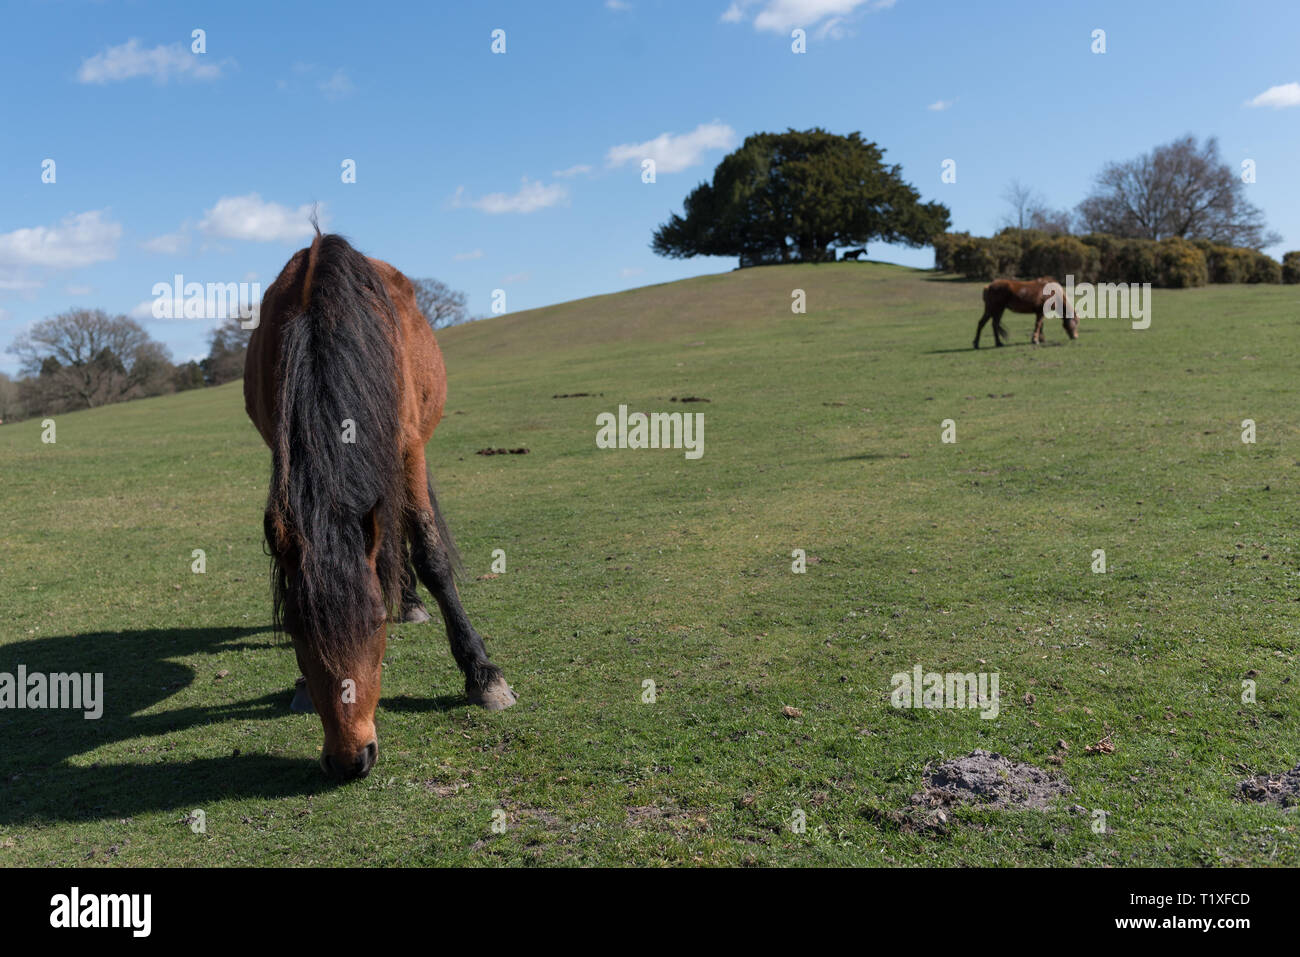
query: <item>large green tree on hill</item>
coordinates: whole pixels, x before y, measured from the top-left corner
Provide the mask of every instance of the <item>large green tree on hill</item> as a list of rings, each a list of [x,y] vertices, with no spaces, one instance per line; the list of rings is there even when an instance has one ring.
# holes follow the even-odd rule
[[[656,253],[677,259],[702,255],[739,256],[741,266],[762,263],[833,259],[835,247],[862,246],[875,240],[921,246],[949,227],[949,210],[940,203],[922,203],[918,191],[901,178],[901,167],[883,163],[883,150],[856,132],[843,136],[817,129],[754,134],[719,163],[711,182],[701,183],[684,201],[684,217],[675,214],[655,231],[652,247]]]

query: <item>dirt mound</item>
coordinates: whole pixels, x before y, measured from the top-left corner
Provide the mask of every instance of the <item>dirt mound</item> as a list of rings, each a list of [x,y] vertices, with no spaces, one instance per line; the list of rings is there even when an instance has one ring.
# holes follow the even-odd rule
[[[942,807],[967,804],[1000,809],[1047,808],[1055,797],[1069,793],[1071,789],[1062,778],[1030,764],[1012,761],[996,753],[976,749],[966,756],[926,766],[923,776],[924,790],[912,796],[910,803],[915,807]]]
[[[1300,764],[1291,770],[1274,774],[1257,775],[1239,782],[1237,793],[1238,799],[1255,803],[1276,805],[1290,811],[1300,805]]]

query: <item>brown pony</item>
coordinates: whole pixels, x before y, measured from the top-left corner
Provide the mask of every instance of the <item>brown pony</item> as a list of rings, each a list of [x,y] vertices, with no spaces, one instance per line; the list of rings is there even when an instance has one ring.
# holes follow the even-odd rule
[[[443,615],[453,655],[465,676],[468,701],[496,711],[517,700],[463,611],[454,581],[455,551],[438,508],[425,462],[425,447],[443,413],[446,390],[444,363],[430,326],[416,304],[412,282],[388,263],[363,256],[338,235],[321,235],[319,229],[310,247],[294,254],[263,298],[259,323],[248,344],[244,385],[246,410],[272,452],[272,474],[263,530],[271,554],[275,624],[292,638],[300,671],[293,709],[319,713],[325,731],[321,768],[342,779],[366,775],[379,753],[374,723],[390,609],[400,607],[404,620],[428,620],[414,588],[416,575],[435,598]]]
[[[997,279],[983,288],[984,312],[979,321],[973,345],[978,350],[980,337],[986,323],[992,318],[996,346],[1003,346],[1002,340],[1009,337],[1001,322],[1002,313],[1007,309],[1019,313],[1035,314],[1036,322],[1031,341],[1035,345],[1043,342],[1044,307],[1054,294],[1061,297],[1063,308],[1062,322],[1065,330],[1071,339],[1078,339],[1078,322],[1071,303],[1065,301],[1064,293],[1052,277],[1041,277],[1037,280],[1025,281]]]

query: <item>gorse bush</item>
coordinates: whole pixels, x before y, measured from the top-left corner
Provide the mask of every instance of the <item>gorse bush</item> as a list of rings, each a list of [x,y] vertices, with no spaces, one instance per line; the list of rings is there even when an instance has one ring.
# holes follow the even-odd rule
[[[1196,245],[1200,248],[1205,256],[1209,281],[1213,283],[1239,283],[1249,281],[1253,265],[1253,251],[1215,244],[1207,241],[1196,241]]]
[[[1184,288],[1213,283],[1259,283],[1300,282],[1300,251],[1288,253],[1281,264],[1255,249],[1221,245],[1207,240],[1187,240],[1174,237],[1158,240],[1121,238],[1097,233],[1077,237],[1009,227],[988,238],[962,233],[947,233],[934,237],[935,267],[974,279],[1056,277],[1059,281],[1070,275],[1078,282],[1149,283],[1157,287]]]
[[[1073,275],[1077,281],[1095,281],[1100,269],[1100,256],[1098,250],[1073,237],[1067,236],[1058,236],[1048,239],[1037,240],[1024,249],[1019,263],[1021,273],[1027,277],[1050,276],[1061,278],[1067,275]]]
[[[1159,255],[1160,277],[1158,285],[1168,288],[1187,288],[1205,285],[1208,279],[1205,255],[1194,243],[1180,238],[1172,237],[1159,241],[1160,251]],[[1125,281],[1120,279],[1110,281]]]
[[[1247,282],[1256,283],[1282,283],[1282,266],[1270,257],[1257,251],[1253,251],[1253,262],[1251,272]]]
[[[1300,250],[1287,252],[1284,256],[1281,265],[1281,282],[1289,284],[1300,283]]]
[[[932,246],[934,250],[935,262],[935,268],[940,271],[956,271],[953,266],[953,251],[959,242],[971,238],[969,233],[963,232],[946,232],[935,236],[932,240]]]
[[[1096,245],[1103,257],[1100,273],[1104,280],[1111,282],[1125,281],[1133,283],[1149,283],[1156,284],[1161,282],[1158,244],[1153,241],[1138,239],[1118,239],[1103,235],[1092,235],[1083,239],[1091,245]]]
[[[994,250],[993,241],[975,237],[968,237],[954,245],[951,254],[952,269],[970,278],[988,280],[996,277],[1001,271],[999,259]]]

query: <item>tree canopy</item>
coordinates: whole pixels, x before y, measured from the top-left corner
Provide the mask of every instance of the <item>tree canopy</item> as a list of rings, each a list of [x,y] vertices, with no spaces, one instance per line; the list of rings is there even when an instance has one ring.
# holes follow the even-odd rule
[[[139,324],[124,316],[112,317],[100,310],[75,309],[34,324],[28,332],[16,338],[9,351],[18,357],[23,372],[27,375],[24,405],[53,412],[89,408],[139,396],[157,394],[169,388],[172,368],[166,349],[148,336]]]
[[[1211,136],[1202,146],[1190,135],[1127,161],[1107,164],[1097,176],[1093,191],[1077,208],[1083,230],[1126,238],[1162,239],[1172,237],[1209,240],[1226,245],[1258,249],[1281,241],[1276,234],[1268,233],[1262,212],[1245,198],[1246,182],[1219,156],[1217,140]]]
[[[198,363],[202,376],[201,384],[218,385],[241,378],[244,373],[245,359],[251,331],[244,329],[239,315],[226,318],[209,333],[210,354]]]
[[[469,317],[466,307],[467,299],[465,293],[453,290],[441,281],[431,278],[412,279],[417,304],[433,329],[439,329],[467,321]]]
[[[684,216],[675,214],[655,231],[651,249],[673,259],[703,255],[738,256],[742,266],[767,262],[818,261],[834,257],[834,249],[877,241],[922,246],[949,227],[949,210],[939,202],[922,203],[918,191],[902,179],[900,166],[883,163],[883,150],[857,133],[838,135],[818,129],[754,134],[718,164],[711,182],[700,183],[684,200]]]

